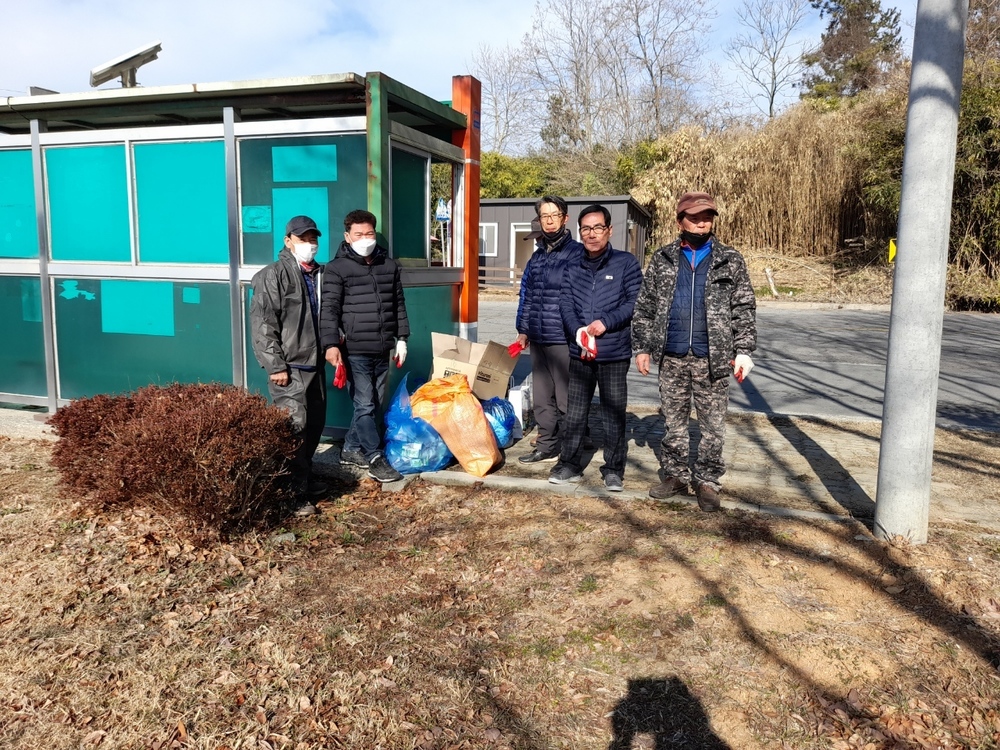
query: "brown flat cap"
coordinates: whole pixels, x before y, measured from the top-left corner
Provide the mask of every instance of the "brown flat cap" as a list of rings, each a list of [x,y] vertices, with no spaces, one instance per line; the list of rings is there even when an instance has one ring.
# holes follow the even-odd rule
[[[705,192],[688,192],[681,196],[677,206],[677,215],[678,221],[685,214],[691,214],[698,213],[702,211],[709,210],[718,215],[718,210],[712,196]]]
[[[531,221],[531,231],[523,237],[523,240],[533,240],[542,237],[543,235],[539,219],[536,218]]]

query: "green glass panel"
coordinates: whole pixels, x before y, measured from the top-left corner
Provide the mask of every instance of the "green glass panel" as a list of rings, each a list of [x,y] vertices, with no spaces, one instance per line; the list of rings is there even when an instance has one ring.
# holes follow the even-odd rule
[[[0,315],[4,328],[4,343],[0,350],[0,392],[13,394],[44,397],[47,392],[43,335],[40,282],[37,277],[0,276]]]
[[[250,301],[252,297],[252,290],[247,284],[244,295],[244,318],[247,387],[249,391],[269,397],[267,374],[255,359],[251,341],[251,323],[249,317]],[[348,428],[353,414],[353,407],[346,389],[338,389],[332,386],[333,373],[328,371],[326,379],[327,391],[327,413],[326,428],[335,430]]]
[[[229,247],[224,143],[220,141],[137,144],[134,151],[140,263],[196,263],[229,264]]]
[[[31,151],[27,150],[0,151],[0,258],[38,258],[38,241]]]
[[[411,333],[407,343],[407,358],[403,368],[390,367],[390,396],[394,393],[396,384],[404,372],[411,372],[408,384],[413,388],[416,382],[424,382],[430,377],[433,367],[431,332],[440,332],[457,335],[459,331],[458,320],[459,298],[457,285],[406,287],[404,293]]]
[[[322,235],[316,261],[324,263],[329,260],[329,244],[331,235],[329,213],[329,192],[326,187],[297,187],[295,188],[274,188],[272,199],[274,216],[288,216],[306,215],[313,219]],[[284,244],[283,231],[274,233],[275,246],[272,260],[276,260]],[[338,239],[341,233],[337,233]]]
[[[151,336],[174,336],[174,283],[167,281],[150,281],[141,283],[125,280],[102,280],[100,287],[101,321],[103,333],[137,334]]]
[[[283,243],[285,224],[293,215],[311,215],[323,233],[316,261],[327,262],[342,240],[342,218],[353,209],[367,208],[367,162],[366,139],[362,134],[327,136],[301,136],[286,138],[244,139],[239,142],[240,198],[242,225],[243,262],[248,265],[265,265],[272,262]]]
[[[126,262],[131,261],[128,192],[125,145],[49,148],[45,150],[45,163],[51,233],[52,260]]]
[[[427,203],[426,185],[429,162],[428,158],[399,149],[392,149],[392,257],[426,260],[429,226],[429,207]]]
[[[232,348],[229,289],[225,283],[76,279],[56,278],[55,283],[55,322],[61,398],[73,399],[103,393],[125,393],[147,385],[175,382],[232,382]],[[137,323],[126,325],[122,318],[131,306]],[[172,319],[154,323],[155,316],[168,316]]]
[[[272,149],[272,163],[274,179],[281,182],[328,182],[337,180],[337,145],[306,145],[304,146],[277,146]]]

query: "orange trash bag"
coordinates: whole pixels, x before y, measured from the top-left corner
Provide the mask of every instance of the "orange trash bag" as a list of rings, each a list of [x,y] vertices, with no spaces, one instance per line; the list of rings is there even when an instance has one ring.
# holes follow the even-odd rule
[[[479,401],[472,392],[466,376],[461,373],[451,376],[432,379],[417,389],[409,398],[412,414],[425,420],[437,431],[466,472],[476,476],[483,477],[502,460],[502,455]]]

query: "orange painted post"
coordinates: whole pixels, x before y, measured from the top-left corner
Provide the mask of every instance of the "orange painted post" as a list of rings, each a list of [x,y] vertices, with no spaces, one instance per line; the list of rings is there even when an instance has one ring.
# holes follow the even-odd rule
[[[460,236],[455,236],[455,241],[460,241],[464,260],[463,267],[463,280],[460,298],[460,335],[477,341],[478,316],[480,185],[481,111],[481,82],[472,76],[454,76],[453,81],[452,107],[467,117],[467,127],[463,130],[453,130],[452,143],[464,150],[464,187],[459,196],[453,196],[453,217],[457,212],[458,202],[461,201],[463,222]]]

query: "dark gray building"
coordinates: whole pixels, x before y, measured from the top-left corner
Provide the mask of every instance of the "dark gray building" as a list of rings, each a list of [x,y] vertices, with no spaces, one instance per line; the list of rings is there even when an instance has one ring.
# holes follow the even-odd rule
[[[479,245],[480,284],[516,284],[534,248],[534,242],[524,239],[530,231],[530,224],[535,215],[535,198],[516,198],[512,199],[484,199],[480,201]],[[578,217],[580,210],[594,202],[603,205],[611,212],[614,231],[611,242],[614,248],[630,252],[643,264],[646,245],[652,229],[652,215],[629,195],[617,196],[566,197],[569,208],[569,228],[578,240]]]

